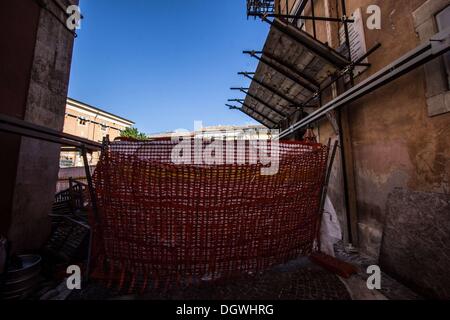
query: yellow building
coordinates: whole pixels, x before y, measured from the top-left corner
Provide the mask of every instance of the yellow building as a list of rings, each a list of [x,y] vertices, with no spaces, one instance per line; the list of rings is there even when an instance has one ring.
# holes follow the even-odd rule
[[[109,134],[110,140],[114,140],[115,138],[120,136],[121,131],[134,125],[134,122],[92,106],[70,98],[67,99],[63,133],[70,134],[97,142],[102,142],[105,136]],[[61,152],[60,167],[76,167],[84,165],[80,154],[72,152]],[[96,165],[99,155],[97,152],[92,155],[87,157],[91,165]]]

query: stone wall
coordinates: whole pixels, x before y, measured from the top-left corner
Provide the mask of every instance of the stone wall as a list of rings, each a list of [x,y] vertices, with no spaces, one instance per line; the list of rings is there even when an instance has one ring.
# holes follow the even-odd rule
[[[0,31],[0,39],[1,43],[0,58],[2,65],[0,72],[0,113],[9,116],[23,119],[24,116],[33,59],[40,8],[29,0],[18,0],[14,2],[0,1],[0,20],[2,24]],[[7,235],[11,221],[12,201],[14,194],[15,180],[21,140],[20,136],[0,132],[0,142],[2,146],[2,156],[0,156],[0,175],[2,179],[0,186],[0,237]]]
[[[444,299],[450,299],[450,277],[449,273],[450,249],[450,195],[446,194],[418,192],[411,192],[410,190],[396,189],[388,196],[386,218],[382,244],[380,262],[384,266],[384,271],[395,275],[406,284],[429,297]]]
[[[28,71],[27,81],[23,85],[28,89],[15,94],[23,96],[22,114],[17,116],[29,122],[62,131],[63,126],[74,37],[70,31],[47,10],[53,11],[63,22],[67,19],[61,9],[55,5],[53,1],[44,1],[48,6],[48,10],[40,7],[37,1],[25,0],[17,0],[4,5],[5,12],[17,12],[19,20],[21,10],[32,11],[38,25],[14,25],[13,28],[28,28],[29,32],[35,34],[35,38],[25,39],[32,42],[28,45],[34,49],[27,58],[31,60],[31,67]],[[2,228],[7,230],[7,236],[12,244],[13,252],[25,252],[39,248],[47,238],[50,230],[50,223],[47,216],[50,211],[54,196],[59,166],[59,146],[49,143],[28,138],[10,137],[4,139],[14,139],[17,152],[10,155],[16,158],[15,176],[11,182],[13,192],[8,211],[2,213],[2,219],[8,223]],[[20,42],[24,39],[12,37],[1,40],[5,42]],[[78,0],[66,1],[76,5]],[[24,60],[17,60],[17,64],[24,63]]]

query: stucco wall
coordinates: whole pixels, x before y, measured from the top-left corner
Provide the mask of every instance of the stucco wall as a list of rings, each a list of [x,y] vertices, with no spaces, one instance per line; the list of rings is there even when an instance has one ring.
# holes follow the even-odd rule
[[[82,112],[78,112],[74,110],[68,110],[64,122],[64,132],[70,134],[85,138],[97,142],[102,142],[104,136],[109,135],[111,141],[120,136],[120,132],[126,128],[126,127],[115,123],[111,121],[107,121],[101,120]],[[86,125],[80,125],[77,117],[84,117],[87,121]],[[100,123],[104,124],[109,127],[104,131],[102,130],[102,126]]]
[[[115,122],[103,120],[84,112],[80,112],[67,108],[64,123],[64,132],[73,135],[91,140],[97,142],[102,142],[104,137],[108,135],[111,141],[119,137],[122,130],[126,129],[125,125],[121,125]],[[83,159],[79,152],[61,152],[61,166],[64,167],[68,166],[73,167],[84,166]],[[89,164],[94,166],[98,163],[100,156],[100,152],[94,152],[87,155]],[[83,117],[86,121],[85,125],[80,124],[79,118]],[[103,130],[102,125],[106,125],[105,130]]]
[[[427,86],[432,85],[426,82],[424,68],[422,67],[368,95],[349,106],[349,122],[357,201],[359,248],[361,252],[379,259],[383,269],[414,286],[427,296],[448,297],[448,292],[442,290],[442,275],[439,270],[450,269],[450,258],[442,244],[448,240],[450,217],[448,212],[446,220],[441,217],[450,197],[450,112],[430,117],[427,102]],[[365,21],[367,17],[366,8],[370,5],[378,5],[382,12],[382,30],[364,30],[368,49],[379,41],[383,47],[369,57],[369,62],[373,64],[366,72],[356,79],[357,83],[389,64],[420,44],[421,40],[417,33],[413,14],[426,0],[399,0],[395,1],[367,0],[346,0],[348,14],[361,7]],[[341,164],[337,156],[330,185],[329,195],[337,212],[345,238],[346,220],[343,201]],[[337,44],[337,29],[325,23],[317,23],[317,34],[320,41]],[[330,137],[336,139],[336,133],[329,121],[323,120],[319,127],[321,142],[326,143]],[[316,15],[328,14],[324,8],[329,8],[335,1],[316,1]],[[427,275],[426,281],[415,280],[421,272]],[[415,254],[415,260],[408,259],[411,252]],[[436,262],[439,256],[439,268],[432,267]],[[449,2],[445,0],[432,0],[434,6],[438,1]],[[429,206],[434,201],[443,205]],[[417,230],[428,230],[417,235]],[[311,23],[306,30],[311,33]]]
[[[361,249],[374,256],[378,255],[383,231],[388,197],[396,187],[412,192],[419,191],[429,193],[450,193],[449,175],[450,171],[450,114],[445,114],[435,117],[428,117],[425,88],[424,68],[420,68],[353,104],[350,108],[350,122],[357,191]],[[415,31],[412,13],[425,1],[349,1],[350,10],[376,3],[382,8],[382,30],[366,31],[366,40],[370,48],[377,40],[383,47],[371,57],[370,61],[373,65],[362,79],[419,45],[420,41]]]
[[[400,277],[414,278],[408,271],[427,273],[427,268],[431,268],[435,261],[429,253],[443,251],[439,238],[423,247],[416,247],[413,242],[401,240],[410,239],[415,228],[404,228],[402,220],[386,219],[386,213],[394,206],[401,202],[404,211],[394,212],[396,214],[422,207],[424,211],[432,211],[427,220],[423,221],[420,215],[404,217],[415,226],[425,225],[432,229],[437,228],[433,208],[427,207],[426,201],[406,202],[392,195],[396,187],[410,195],[418,191],[436,199],[450,195],[450,114],[445,114],[435,117],[429,117],[425,91],[426,85],[423,67],[415,71],[353,104],[350,108],[351,135],[353,151],[358,204],[358,214],[360,247],[362,251],[376,257],[379,256],[383,267],[394,272]],[[419,44],[420,40],[415,32],[412,12],[425,1],[411,1],[376,1],[382,9],[383,24],[381,31],[367,31],[366,38],[369,47],[377,40],[384,46],[370,60],[373,64],[369,74],[399,57]],[[424,263],[418,269],[411,266],[407,268],[396,267],[395,263],[409,265],[414,263],[406,257],[402,260],[387,260],[386,255],[414,250]],[[395,233],[403,244],[400,250],[388,231],[402,229],[403,233]],[[429,291],[434,292],[433,286],[438,284],[441,275],[435,272],[435,278],[427,283]],[[354,8],[358,5],[363,6],[374,1],[352,1]],[[450,268],[450,257],[441,261],[441,267]],[[384,241],[383,250],[380,251],[383,234],[392,241]],[[450,223],[448,219],[444,223]]]

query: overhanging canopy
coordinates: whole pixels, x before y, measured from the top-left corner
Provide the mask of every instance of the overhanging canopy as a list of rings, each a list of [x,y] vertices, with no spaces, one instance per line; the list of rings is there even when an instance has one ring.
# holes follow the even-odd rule
[[[273,22],[261,56],[257,56],[255,52],[248,52],[260,60],[243,107],[244,111],[252,114],[264,124],[270,127],[274,126],[266,119],[262,118],[259,113],[276,123],[279,123],[293,113],[299,107],[318,106],[318,97],[314,95],[320,88],[320,84],[332,75],[350,65],[349,61],[336,51],[324,44],[316,40],[304,31],[275,19]]]

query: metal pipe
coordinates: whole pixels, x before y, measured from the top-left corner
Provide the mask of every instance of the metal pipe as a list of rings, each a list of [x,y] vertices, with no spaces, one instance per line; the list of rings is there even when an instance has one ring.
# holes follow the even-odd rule
[[[350,69],[348,65],[345,69],[340,72],[337,76],[332,79],[326,84],[325,85],[319,84],[320,89],[317,91],[315,91],[313,96],[312,96],[307,100],[301,104],[301,107],[312,107],[307,105],[309,104],[309,103],[316,99],[327,89],[333,84],[347,74],[351,68]],[[352,63],[354,65],[359,65],[361,61],[362,61],[372,54],[381,47],[381,43],[376,43],[372,48],[367,51],[368,52],[359,58],[359,59]],[[254,52],[255,54],[259,54],[263,53],[260,51],[244,51],[244,53],[250,54]],[[295,113],[295,112],[290,115],[290,116]]]
[[[299,12],[302,13],[306,7],[306,6],[308,2],[308,0],[301,0],[301,2],[299,8]]]
[[[320,89],[314,93],[314,95],[309,98],[309,99],[302,103],[301,102],[301,107],[309,107],[308,104],[319,97],[320,95],[334,83],[344,76],[345,75],[350,71],[351,71],[351,68],[346,67],[345,69],[340,72],[338,76],[337,76],[333,79],[323,86],[319,84]],[[353,63],[355,65],[359,65],[361,61],[365,59],[381,47],[381,43],[376,43],[373,47],[366,52],[366,53]],[[244,53],[253,52],[251,51],[244,51]],[[257,53],[261,53],[263,52],[258,52],[254,51]]]
[[[61,138],[57,138],[53,136],[37,132],[32,131],[28,129],[26,129],[3,123],[0,123],[0,131],[8,133],[14,134],[39,140],[63,145],[69,145],[78,148],[82,145],[79,143],[64,140]]]
[[[313,93],[317,90],[316,89],[312,87],[306,82],[299,79],[281,68],[265,58],[264,56],[260,57],[253,51],[243,51],[244,54],[248,54],[261,62],[292,81],[297,84],[301,86],[307,90]]]
[[[342,173],[343,180],[344,200],[344,204],[346,215],[347,230],[348,242],[350,244],[354,244],[356,239],[353,238],[352,223],[351,213],[350,206],[351,202],[349,194],[349,182],[347,168],[347,160],[345,154],[345,150],[346,146],[344,142],[342,121],[342,117],[340,113],[337,115],[339,141],[340,151],[341,167],[343,174]]]
[[[252,94],[248,91],[247,91],[242,88],[231,88],[231,90],[238,90],[244,93],[265,106],[278,115],[283,118],[287,118],[287,114],[282,113],[284,112],[279,111],[272,106],[267,103],[257,96]]]
[[[237,107],[232,105],[226,104],[224,104],[232,110],[238,110],[244,113],[256,121],[261,123],[265,125],[264,121],[265,120],[275,126],[277,125],[276,123],[265,116],[261,113],[251,108],[250,108],[244,104],[243,105],[256,114],[262,118],[263,120],[262,120],[257,118],[249,113],[250,112],[247,112],[242,108]]]
[[[325,85],[321,85],[321,89],[317,91],[314,95],[304,102],[304,108],[309,103],[320,96],[322,93],[337,81],[347,74],[348,72],[352,70],[352,69],[348,67],[343,70],[336,76],[334,77],[330,80]],[[359,65],[361,61],[365,59],[381,47],[381,43],[376,43],[367,53],[360,57],[357,61],[353,62],[353,65]]]
[[[351,48],[350,40],[349,31],[347,22],[343,19],[344,29],[345,36],[345,40],[346,46],[348,50],[348,58],[351,63],[352,59]],[[343,18],[347,18],[346,5],[346,0],[341,0],[342,9],[343,13]],[[349,76],[350,74],[350,80],[351,86],[354,86],[354,77],[353,70],[350,70]]]
[[[269,118],[265,115],[257,110],[246,104],[244,100],[243,102],[238,101],[242,106],[250,110],[256,114],[267,120],[272,123],[276,126],[278,126],[278,123],[273,120]]]
[[[262,81],[259,80],[253,77],[250,77],[247,73],[243,72],[239,72],[238,74],[243,76],[253,81],[259,85],[264,88],[288,102],[295,106],[300,106],[301,104],[292,99],[285,95],[277,89],[273,88]]]
[[[78,147],[78,148],[84,145],[90,150],[96,151],[101,150],[101,144],[85,139],[41,126],[37,125],[15,118],[4,115],[0,115],[0,131],[5,131],[16,134],[27,136],[27,137],[39,139],[68,146]]]
[[[344,76],[350,71],[353,70],[347,66],[345,69],[340,72],[337,76],[330,80],[327,84],[323,85],[321,84],[318,86],[322,87],[317,91],[307,100],[301,104],[301,107],[312,107],[307,105],[309,104],[309,103],[316,99],[320,97],[323,92],[327,89],[333,84]],[[381,47],[381,43],[376,43],[372,48],[367,51],[368,52],[359,58],[359,59],[352,63],[354,65],[359,65],[361,61],[362,61],[372,54]],[[296,112],[294,112],[289,116],[291,116]],[[263,52],[258,52],[261,53]]]
[[[261,19],[266,22],[272,26],[276,29],[295,41],[301,44],[306,48],[328,63],[335,66],[339,68],[343,68],[352,63],[344,57],[339,53],[328,46],[320,42],[312,37],[306,33],[290,25],[286,25],[277,19],[271,21],[265,17]]]
[[[282,60],[274,55],[268,52],[263,52],[264,56],[265,56],[279,64],[291,70],[301,78],[305,79],[307,82],[312,84],[316,87],[319,87],[320,85],[314,78],[308,75],[301,71],[294,65]]]
[[[249,15],[252,16],[262,18],[273,18],[294,19],[311,20],[320,21],[337,22],[341,22],[345,21],[349,23],[353,23],[356,21],[353,19],[346,19],[330,17],[316,16],[316,17],[300,15],[299,16],[295,15],[273,14],[272,14],[253,13]]]
[[[298,17],[300,17],[306,7],[308,0],[301,0],[301,2],[299,6],[299,8],[296,15]]]
[[[85,146],[82,146],[81,150],[86,177],[88,183],[89,195],[90,195],[92,212],[93,213],[95,222],[98,224],[100,223],[98,211],[96,195],[94,189],[93,181],[87,157],[87,154]],[[85,282],[89,281],[90,272],[91,264],[92,244],[93,238],[93,229],[88,225],[89,231],[89,236],[88,257],[86,271]]]
[[[241,99],[229,99],[228,101],[232,102],[236,102],[240,103],[243,107],[245,107],[265,119],[277,126],[279,125],[273,120],[269,118],[265,115],[257,110],[251,107],[245,103],[245,100]],[[231,106],[227,104],[227,106],[228,106],[230,107]]]
[[[96,221],[97,222],[99,222],[99,220],[96,195],[95,194],[93,182],[92,175],[90,171],[90,167],[88,162],[86,148],[85,146],[82,146],[81,149],[82,156],[84,165],[87,182],[89,190],[89,195],[90,193],[92,211],[93,211]]]
[[[450,50],[450,28],[437,34],[427,43],[423,44],[412,50],[403,56],[347,91],[335,99],[326,104],[321,108],[304,119],[291,126],[280,134],[280,138],[285,137],[325,116],[330,111],[350,103],[359,98],[391,82],[414,69],[437,57]]]
[[[313,28],[313,33],[314,39],[317,39],[316,25],[316,21],[315,19],[312,20]],[[314,0],[310,0],[311,4],[311,13],[314,19],[315,16]]]

